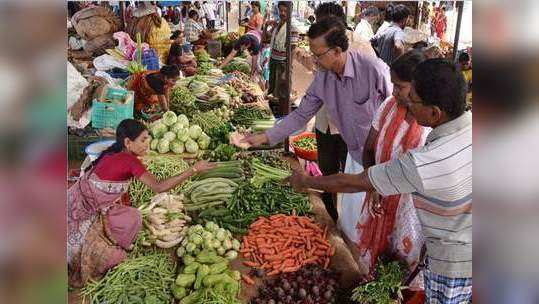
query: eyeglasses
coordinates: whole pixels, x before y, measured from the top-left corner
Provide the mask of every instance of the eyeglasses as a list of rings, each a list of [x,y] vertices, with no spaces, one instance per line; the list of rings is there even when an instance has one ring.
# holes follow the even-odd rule
[[[311,51],[311,55],[318,59],[319,59],[325,55],[334,48],[329,48],[328,50],[321,54],[315,54],[315,53]]]

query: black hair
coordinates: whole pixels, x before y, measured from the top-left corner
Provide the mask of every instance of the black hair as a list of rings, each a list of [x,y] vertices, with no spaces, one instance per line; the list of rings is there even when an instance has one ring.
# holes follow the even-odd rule
[[[179,77],[179,70],[177,66],[175,65],[165,65],[160,69],[160,73],[168,78],[174,78]]]
[[[173,58],[184,55],[183,54],[183,50],[181,45],[177,43],[173,43],[170,48],[169,53],[167,59],[167,63],[168,65],[172,64]]]
[[[193,10],[189,11],[189,15],[188,13],[189,18],[195,18],[193,17],[198,16],[198,12],[196,10]]]
[[[343,52],[347,50],[349,46],[349,42],[346,33],[346,29],[344,25],[338,17],[329,17],[311,25],[308,31],[307,36],[311,39],[315,39],[319,37],[324,36],[327,46],[331,48],[340,47]]]
[[[333,16],[334,17],[338,17],[345,25],[346,23],[346,16],[342,6],[334,2],[325,2],[318,5],[314,12],[317,21],[320,21],[326,18]]]
[[[286,5],[290,2],[288,1],[279,1],[277,6],[280,7],[278,6],[282,6],[289,7]],[[292,6],[292,3],[291,4]]]
[[[396,58],[392,63],[390,68],[392,72],[394,72],[399,79],[407,82],[411,82],[413,78],[415,69],[417,65],[426,60],[426,58],[423,52],[417,50],[413,50],[402,55]]]
[[[399,23],[405,20],[409,17],[411,13],[410,9],[406,6],[402,4],[398,4],[400,5],[396,5],[393,11],[392,16],[392,21],[398,23]]]
[[[171,40],[175,40],[179,38],[181,34],[181,31],[179,30],[177,30],[173,32],[170,38]]]
[[[385,11],[385,15],[384,20],[388,22],[392,22],[393,20],[393,16],[395,5],[396,4],[390,3],[386,5]]]
[[[251,4],[251,6],[256,6],[259,10],[261,9],[261,5],[259,1],[252,1]]]
[[[415,70],[413,79],[416,92],[422,100],[424,104],[436,106],[440,108],[451,119],[455,119],[464,113],[466,108],[466,99],[467,87],[462,74],[455,64],[444,59],[428,59],[419,64]]]
[[[125,139],[128,138],[132,141],[136,140],[140,136],[143,131],[147,130],[146,126],[142,123],[136,120],[132,119],[125,119],[120,122],[116,129],[116,140],[114,143],[101,153],[99,157],[89,166],[87,170],[96,166],[99,162],[105,155],[110,154],[118,153],[124,150],[125,147],[124,144]]]
[[[367,17],[377,15],[381,14],[377,7],[373,6],[370,6],[363,10],[361,14],[363,17]]]
[[[312,15],[311,14],[308,18],[308,20],[312,23],[314,23],[315,19],[316,20],[314,16]]]
[[[466,63],[470,61],[470,57],[468,53],[467,52],[463,52],[459,55],[458,60],[458,62],[461,63]]]

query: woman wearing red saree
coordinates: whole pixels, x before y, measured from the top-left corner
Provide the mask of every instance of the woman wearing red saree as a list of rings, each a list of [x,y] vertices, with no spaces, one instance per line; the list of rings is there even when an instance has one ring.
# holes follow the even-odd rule
[[[179,68],[174,65],[165,65],[158,71],[146,71],[134,74],[128,81],[126,86],[128,90],[131,90],[135,92],[135,109],[137,113],[143,112],[147,113],[156,112],[156,106],[159,105],[163,111],[168,111],[170,102],[170,91],[175,84],[179,76]]]
[[[141,227],[142,218],[138,209],[121,204],[122,195],[126,193],[132,178],[140,180],[156,193],[165,192],[183,182],[197,172],[212,169],[214,165],[204,162],[198,162],[192,168],[181,174],[165,180],[159,181],[148,171],[137,157],[142,156],[148,151],[150,137],[144,125],[134,119],[127,119],[120,123],[116,132],[116,142],[106,150],[99,157],[86,172],[83,177],[68,189],[68,237],[67,248],[69,284],[74,287],[81,287],[90,279],[99,277],[126,258],[126,251],[130,249]]]
[[[412,270],[419,261],[423,240],[420,224],[415,211],[411,194],[405,194],[383,197],[375,193],[368,193],[362,208],[362,212],[357,226],[358,234],[358,246],[364,263],[373,271],[379,256],[387,250],[396,253],[398,257],[406,261]],[[394,85],[393,94],[382,103],[374,117],[372,126],[364,147],[363,164],[365,170],[371,166],[389,161],[397,158],[409,150],[423,146],[430,129],[419,125],[409,113],[407,106],[413,72],[416,66],[426,58],[423,54],[416,51],[412,51],[397,58],[391,65],[391,80]],[[384,206],[382,211],[380,206]]]

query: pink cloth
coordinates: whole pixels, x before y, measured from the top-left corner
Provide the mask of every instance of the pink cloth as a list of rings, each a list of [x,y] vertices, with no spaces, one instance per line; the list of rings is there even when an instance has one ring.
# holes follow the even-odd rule
[[[107,230],[110,231],[110,237],[121,247],[125,249],[128,248],[135,238],[142,225],[142,217],[138,209],[131,207],[119,204],[122,194],[128,190],[129,182],[117,182],[101,181],[92,171],[88,172],[68,190],[68,263],[70,263],[75,255],[80,254],[80,250],[84,243],[86,234],[99,213],[103,214],[107,219]]]
[[[124,54],[125,59],[132,60],[137,59],[133,57],[135,57],[135,53],[137,46],[136,42],[132,40],[128,33],[122,32],[117,32],[113,34],[113,38],[118,40],[118,44],[117,48]],[[144,51],[150,48],[148,44],[146,43],[142,43],[141,45],[142,51]]]

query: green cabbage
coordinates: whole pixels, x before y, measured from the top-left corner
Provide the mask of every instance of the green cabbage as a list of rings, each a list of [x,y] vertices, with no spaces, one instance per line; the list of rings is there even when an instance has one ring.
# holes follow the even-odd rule
[[[211,142],[211,138],[207,135],[205,133],[201,133],[203,134],[198,138],[197,142],[198,144],[200,149],[204,150],[208,148]]]
[[[155,138],[154,140],[153,138],[150,144],[150,149],[152,150],[156,150],[157,148],[157,144],[158,146],[159,139]]]
[[[188,153],[197,153],[199,148],[197,143],[193,140],[192,139],[188,139],[185,143],[185,148]]]
[[[189,127],[189,131],[188,131],[190,139],[196,139],[202,134],[202,130],[200,126],[196,125],[193,125]]]
[[[175,140],[170,143],[170,147],[171,151],[175,153],[176,154],[180,154],[184,152],[185,150],[185,148],[184,143],[178,140]]]
[[[175,133],[179,132],[177,131],[184,128],[184,126],[182,122],[177,121],[173,126],[171,126],[169,130]]]
[[[167,139],[168,141],[172,141],[176,139],[176,134],[173,132],[169,131],[167,132],[163,135],[163,139]]]
[[[188,129],[186,128],[182,129],[181,129],[176,132],[177,138],[179,140],[183,142],[186,142],[189,138],[189,136]]]
[[[185,129],[186,128],[189,126],[189,121],[186,115],[182,114],[181,114],[177,116],[177,123],[181,123]]]
[[[157,149],[158,152],[162,154],[166,153],[170,151],[170,141],[166,139],[161,139],[158,144]]]
[[[160,122],[155,124],[154,124],[151,129],[151,133],[153,138],[157,138],[158,139],[162,137],[168,130],[167,126],[164,124]]]
[[[171,111],[168,111],[163,114],[162,119],[163,123],[167,126],[171,126],[175,124],[177,120],[177,117],[175,113]]]

